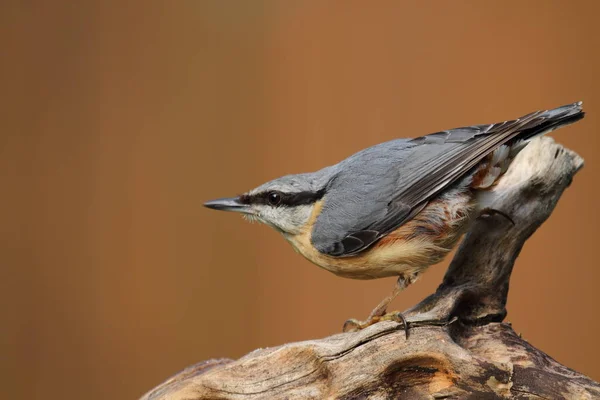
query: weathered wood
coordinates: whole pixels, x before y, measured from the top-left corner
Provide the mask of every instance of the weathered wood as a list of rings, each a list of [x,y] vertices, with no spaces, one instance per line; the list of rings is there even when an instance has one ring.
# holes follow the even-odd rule
[[[534,140],[520,155],[493,191],[497,197],[491,208],[501,212],[489,214],[476,220],[464,239],[440,286],[435,293],[405,312],[411,331],[410,339],[406,339],[400,323],[383,321],[361,331],[339,334],[323,339],[288,344],[278,347],[253,351],[239,360],[211,360],[188,368],[145,395],[145,400],[223,399],[463,399],[511,398],[516,399],[585,399],[600,398],[600,384],[560,364],[519,337],[508,324],[503,323],[510,276],[515,261],[524,243],[549,216],[561,195],[583,163],[579,156],[557,144],[549,137]]]

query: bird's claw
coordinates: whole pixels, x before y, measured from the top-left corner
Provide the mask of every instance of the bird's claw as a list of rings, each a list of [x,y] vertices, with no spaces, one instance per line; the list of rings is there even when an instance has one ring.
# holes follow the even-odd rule
[[[344,323],[342,331],[345,332],[355,332],[365,328],[366,327],[370,325],[356,319],[349,319]]]
[[[392,312],[382,316],[380,320],[388,320],[400,323],[402,323],[402,326],[405,332],[406,339],[410,338],[409,337],[409,324],[404,315],[400,312]]]

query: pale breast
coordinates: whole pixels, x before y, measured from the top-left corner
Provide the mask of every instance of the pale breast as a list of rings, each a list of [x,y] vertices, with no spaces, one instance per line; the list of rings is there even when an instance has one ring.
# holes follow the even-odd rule
[[[309,222],[301,233],[296,235],[286,235],[286,238],[299,253],[317,265],[340,276],[356,279],[370,279],[407,274],[417,274],[428,267],[440,261],[454,246],[464,232],[469,220],[473,197],[471,191],[464,188],[450,190],[432,201],[414,218],[380,240],[370,248],[357,255],[346,257],[332,257],[319,252],[311,244],[312,227],[322,208],[322,200],[315,205]]]

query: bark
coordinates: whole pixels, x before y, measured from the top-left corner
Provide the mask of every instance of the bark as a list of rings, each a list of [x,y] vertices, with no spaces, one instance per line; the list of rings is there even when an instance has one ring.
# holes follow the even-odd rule
[[[239,399],[437,399],[585,399],[600,398],[600,384],[560,364],[518,336],[508,324],[503,322],[511,272],[523,244],[550,215],[561,195],[584,162],[578,155],[547,138],[535,140],[521,152],[495,188],[492,208],[500,213],[488,213],[473,222],[437,291],[404,313],[410,328],[410,338],[406,339],[401,322],[383,321],[361,331],[334,335],[323,339],[287,344],[274,348],[256,350],[238,360],[211,360],[189,367],[143,396],[144,400]]]

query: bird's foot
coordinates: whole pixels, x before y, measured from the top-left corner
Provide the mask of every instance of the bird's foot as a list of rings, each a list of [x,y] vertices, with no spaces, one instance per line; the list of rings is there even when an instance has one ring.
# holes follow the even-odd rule
[[[410,338],[409,337],[409,324],[403,314],[399,312],[392,312],[382,315],[371,315],[368,319],[364,321],[360,321],[355,319],[350,319],[345,322],[343,328],[343,332],[355,332],[366,328],[378,322],[383,321],[392,321],[396,322],[401,323],[406,335],[406,339]]]
[[[499,215],[507,219],[514,226],[515,224],[512,218],[507,214],[502,211],[495,209],[489,208],[485,208],[479,213],[479,218],[483,218],[492,216],[497,215]]]
[[[417,274],[412,274],[410,275],[403,275],[399,276],[392,292],[378,304],[365,321],[359,321],[355,319],[350,319],[346,321],[343,327],[343,332],[353,332],[364,329],[380,321],[393,321],[401,323],[406,333],[407,340],[409,336],[408,323],[403,314],[399,312],[393,312],[387,313],[386,311],[389,304],[400,292],[417,279]]]

